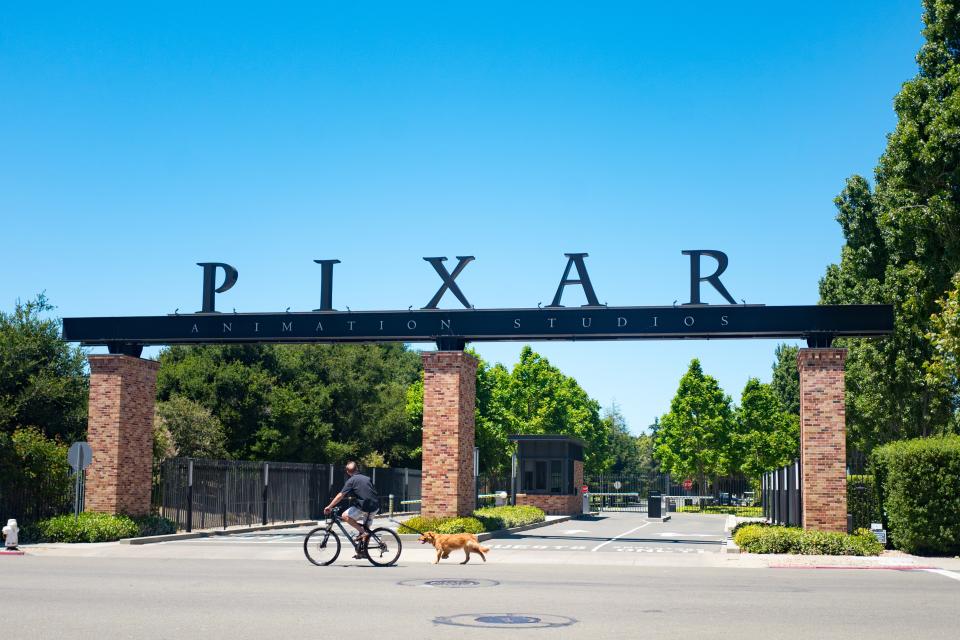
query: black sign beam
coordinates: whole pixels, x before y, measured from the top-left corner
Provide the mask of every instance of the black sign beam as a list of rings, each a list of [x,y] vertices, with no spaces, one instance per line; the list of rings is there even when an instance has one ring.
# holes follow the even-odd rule
[[[63,339],[88,345],[107,345],[112,352],[138,354],[143,345],[257,343],[414,342],[435,342],[443,349],[461,348],[467,342],[498,341],[598,340],[771,338],[778,339],[806,339],[811,346],[829,346],[834,337],[866,337],[887,335],[893,331],[893,311],[890,305],[784,306],[740,305],[688,305],[673,307],[598,307],[515,309],[429,309],[398,311],[259,313],[202,313],[181,315],[63,319]]]

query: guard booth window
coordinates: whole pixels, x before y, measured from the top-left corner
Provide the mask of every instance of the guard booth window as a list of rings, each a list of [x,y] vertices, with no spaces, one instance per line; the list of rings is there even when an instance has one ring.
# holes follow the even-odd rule
[[[536,460],[524,459],[523,490],[527,492],[550,493],[558,494],[563,493],[564,461],[556,459],[550,460]]]

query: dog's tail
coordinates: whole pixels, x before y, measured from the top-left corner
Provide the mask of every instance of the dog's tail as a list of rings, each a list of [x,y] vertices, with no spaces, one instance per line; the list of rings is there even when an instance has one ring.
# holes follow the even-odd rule
[[[480,552],[485,553],[489,553],[491,548],[478,545],[478,548]]]

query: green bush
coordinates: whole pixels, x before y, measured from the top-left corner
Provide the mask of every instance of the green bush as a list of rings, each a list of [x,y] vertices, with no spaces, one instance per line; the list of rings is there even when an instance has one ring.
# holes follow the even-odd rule
[[[679,506],[678,511],[684,513],[725,514],[743,517],[763,517],[763,508],[758,506],[720,506],[712,505],[707,506],[702,509],[698,506]]]
[[[858,556],[879,555],[883,550],[883,546],[868,529],[859,529],[852,535],[841,533],[806,531],[801,528],[751,524],[736,528],[733,539],[743,551],[761,554],[841,555],[851,555]]]
[[[881,513],[880,505],[873,475],[848,475],[847,480],[847,510],[852,516],[854,530],[861,528],[869,529],[872,523],[880,521]]]
[[[85,512],[79,515],[79,519],[75,519],[74,515],[62,515],[38,521],[27,525],[23,528],[22,535],[24,542],[58,542],[75,543],[115,541],[124,538],[175,533],[176,525],[168,519],[157,516],[149,516],[132,518],[127,516]]]
[[[155,515],[151,515],[132,518],[138,528],[138,536],[149,536],[173,534],[177,532],[177,527],[174,522],[166,518]]]
[[[526,525],[544,521],[546,516],[540,508],[529,506],[504,506],[478,509],[474,513],[473,517],[449,518],[428,518],[417,516],[409,519],[397,529],[399,533],[413,533],[431,531],[447,534],[454,533],[479,533]]]
[[[880,496],[885,522],[892,544],[897,548],[910,553],[940,554],[953,555],[960,553],[960,436],[947,436],[898,441],[877,448],[870,458]]]
[[[128,516],[94,513],[82,513],[77,521],[73,515],[63,515],[41,520],[25,528],[25,537],[32,542],[55,542],[80,543],[113,541],[123,538],[135,537],[140,533],[137,524]]]
[[[487,531],[517,527],[545,521],[545,511],[533,506],[519,505],[515,506],[489,507],[476,510],[474,516],[484,522]]]

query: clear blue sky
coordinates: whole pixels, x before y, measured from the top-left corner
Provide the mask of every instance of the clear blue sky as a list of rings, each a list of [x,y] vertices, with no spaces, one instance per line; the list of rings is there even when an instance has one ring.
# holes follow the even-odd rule
[[[338,258],[333,304],[358,310],[424,306],[440,282],[422,256],[477,256],[457,281],[476,307],[526,307],[549,301],[563,272],[563,252],[584,251],[599,299],[614,305],[669,304],[687,294],[685,248],[721,248],[732,259],[725,280],[735,298],[765,304],[815,304],[818,279],[843,244],[832,201],[852,173],[870,175],[895,120],[891,98],[914,72],[921,27],[919,1],[748,3],[388,3],[220,4],[212,3],[6,4],[0,21],[0,309],[45,290],[61,316],[159,314],[200,308],[200,261],[225,261],[239,267],[240,281],[219,303],[239,311],[310,310],[319,304],[319,258]],[[535,348],[576,379],[604,405],[617,401],[635,432],[666,411],[679,378],[695,356],[737,401],[748,376],[769,377],[775,341],[698,342],[538,343]],[[483,357],[512,365],[520,344],[479,345]]]

